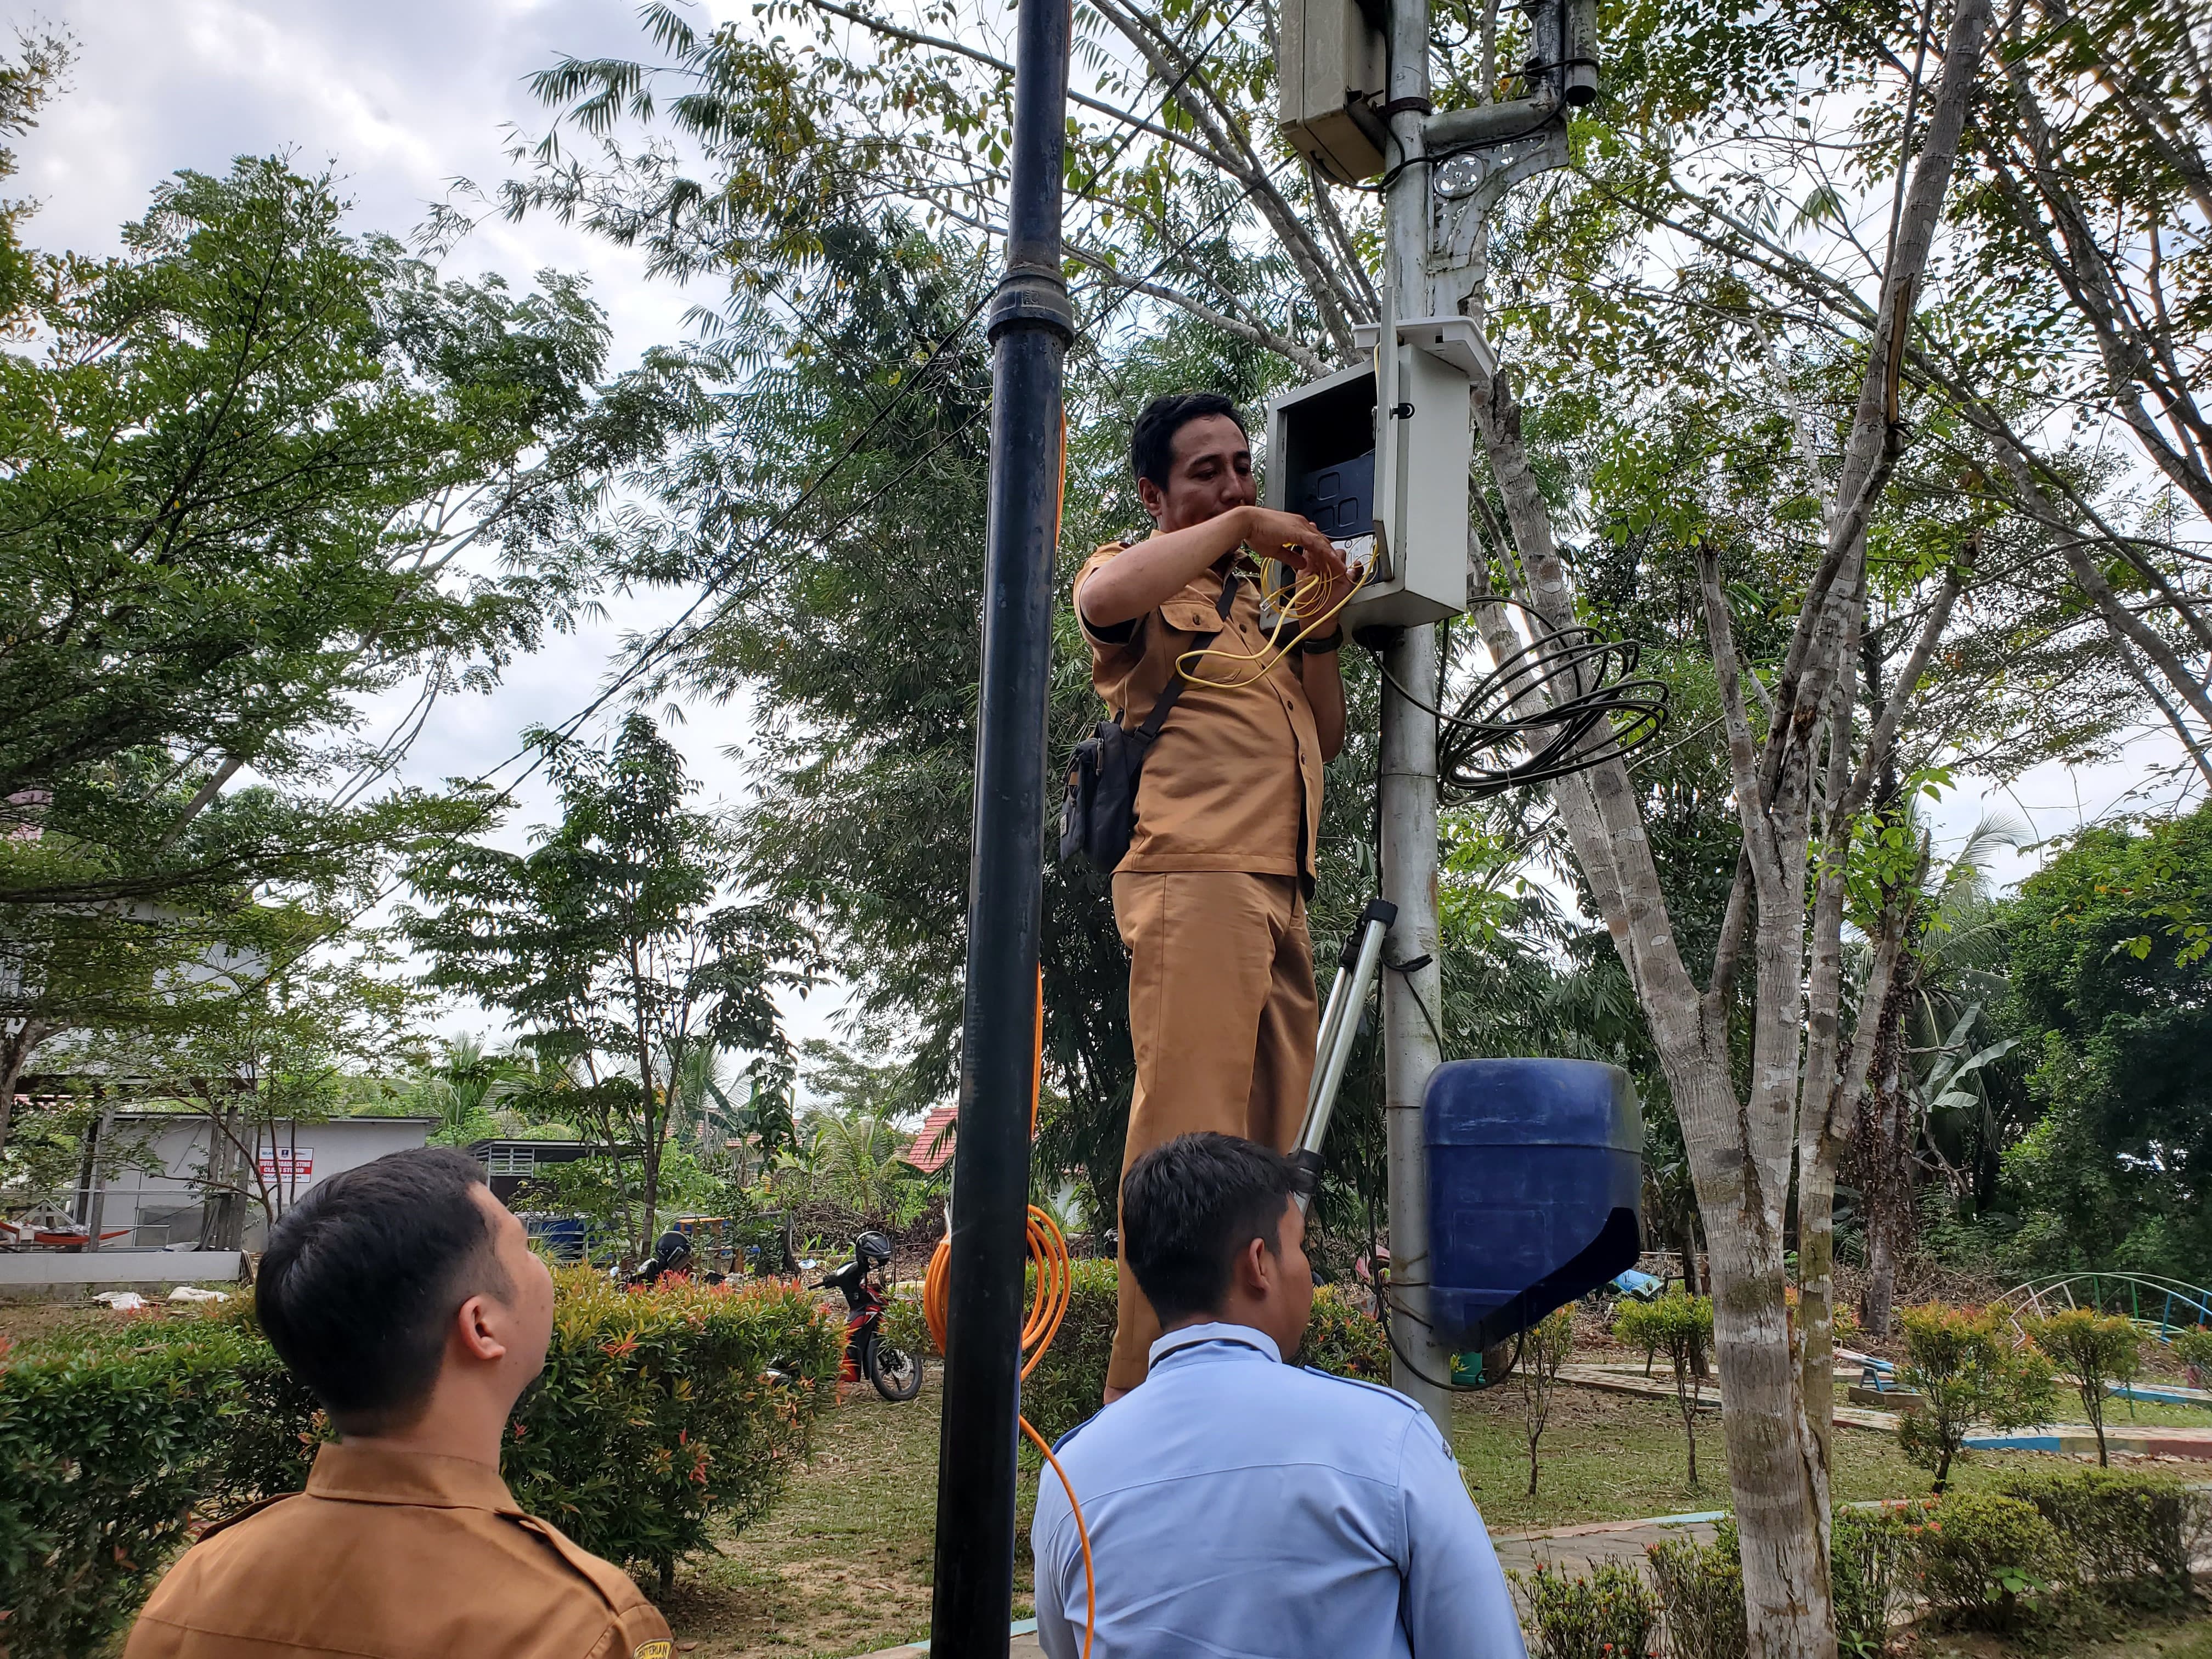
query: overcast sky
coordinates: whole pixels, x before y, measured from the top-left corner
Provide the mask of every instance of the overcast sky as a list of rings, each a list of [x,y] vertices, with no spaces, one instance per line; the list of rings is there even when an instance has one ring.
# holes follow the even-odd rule
[[[535,131],[543,125],[524,79],[562,55],[635,54],[645,48],[633,6],[619,0],[62,0],[9,11],[17,26],[58,22],[80,43],[73,88],[16,146],[23,167],[16,188],[44,204],[26,233],[35,246],[113,252],[119,224],[142,212],[151,186],[178,167],[220,172],[238,154],[291,149],[302,167],[333,166],[356,205],[356,228],[406,233],[458,176],[489,187],[507,173],[503,139],[511,123]],[[556,720],[589,701],[624,629],[653,629],[673,617],[692,596],[666,593],[617,605],[611,620],[553,640],[539,656],[514,665],[496,694],[447,701],[412,753],[406,775],[419,781],[477,774],[510,754],[526,723]],[[645,279],[638,257],[541,220],[484,224],[447,263],[453,275],[498,270],[519,283],[545,265],[586,270],[614,329],[614,368],[629,366],[647,345],[678,336],[684,307],[702,297]],[[1971,784],[1936,811],[1942,830],[1960,835],[1991,805],[2025,818],[2038,835],[2057,834],[2109,810],[2172,745],[2153,741],[2121,764],[2089,769],[2047,766],[2000,795]],[[741,776],[720,751],[746,735],[732,712],[704,710],[672,732],[712,798],[735,799]],[[836,998],[819,995],[792,1013],[799,1035],[824,1034]]]

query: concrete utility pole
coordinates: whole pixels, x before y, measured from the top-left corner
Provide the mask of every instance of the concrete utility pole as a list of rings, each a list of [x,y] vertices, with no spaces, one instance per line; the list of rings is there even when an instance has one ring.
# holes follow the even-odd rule
[[[1426,624],[1401,630],[1382,654],[1388,674],[1381,696],[1382,894],[1398,911],[1385,947],[1386,964],[1422,964],[1383,974],[1387,1147],[1392,1293],[1393,1386],[1421,1404],[1449,1438],[1450,1354],[1437,1343],[1428,1323],[1431,1264],[1422,1106],[1430,1076],[1442,1059],[1435,1029],[1442,1013],[1437,894],[1437,722],[1431,710],[1439,705],[1440,653],[1437,628]],[[1431,315],[1430,169],[1424,161],[1423,123],[1429,108],[1429,0],[1389,0],[1389,160],[1395,173],[1386,194],[1385,284],[1392,297],[1385,319]],[[1393,353],[1398,343],[1386,336],[1378,349]],[[1377,410],[1377,422],[1393,419],[1392,411]]]

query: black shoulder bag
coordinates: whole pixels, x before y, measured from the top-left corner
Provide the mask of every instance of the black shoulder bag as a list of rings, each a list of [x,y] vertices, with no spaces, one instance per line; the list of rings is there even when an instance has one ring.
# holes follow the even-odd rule
[[[1109,874],[1126,854],[1134,830],[1139,781],[1146,755],[1182,694],[1187,681],[1174,672],[1141,726],[1125,730],[1121,715],[1097,724],[1093,735],[1076,745],[1070,760],[1062,807],[1059,859],[1063,864],[1080,855]],[[1239,577],[1233,568],[1224,578],[1216,612],[1225,623],[1231,613]],[[1219,636],[1218,632],[1200,636],[1193,649],[1204,651]]]

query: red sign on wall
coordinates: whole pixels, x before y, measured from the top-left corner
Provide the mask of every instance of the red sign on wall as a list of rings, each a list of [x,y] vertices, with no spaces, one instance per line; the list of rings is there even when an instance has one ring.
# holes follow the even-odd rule
[[[312,1179],[313,1153],[312,1148],[303,1147],[261,1152],[257,1161],[262,1181],[293,1188]]]

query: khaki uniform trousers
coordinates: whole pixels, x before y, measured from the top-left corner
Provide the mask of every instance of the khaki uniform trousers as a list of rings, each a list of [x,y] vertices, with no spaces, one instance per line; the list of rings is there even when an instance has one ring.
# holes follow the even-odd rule
[[[1300,1132],[1315,1056],[1318,1010],[1304,895],[1297,878],[1229,872],[1122,872],[1111,881],[1116,921],[1132,957],[1128,1003],[1136,1073],[1122,1173],[1144,1152],[1182,1133],[1207,1130],[1244,1137],[1288,1152]],[[1119,1250],[1118,1317],[1107,1385],[1126,1390],[1143,1382],[1160,1324]]]

